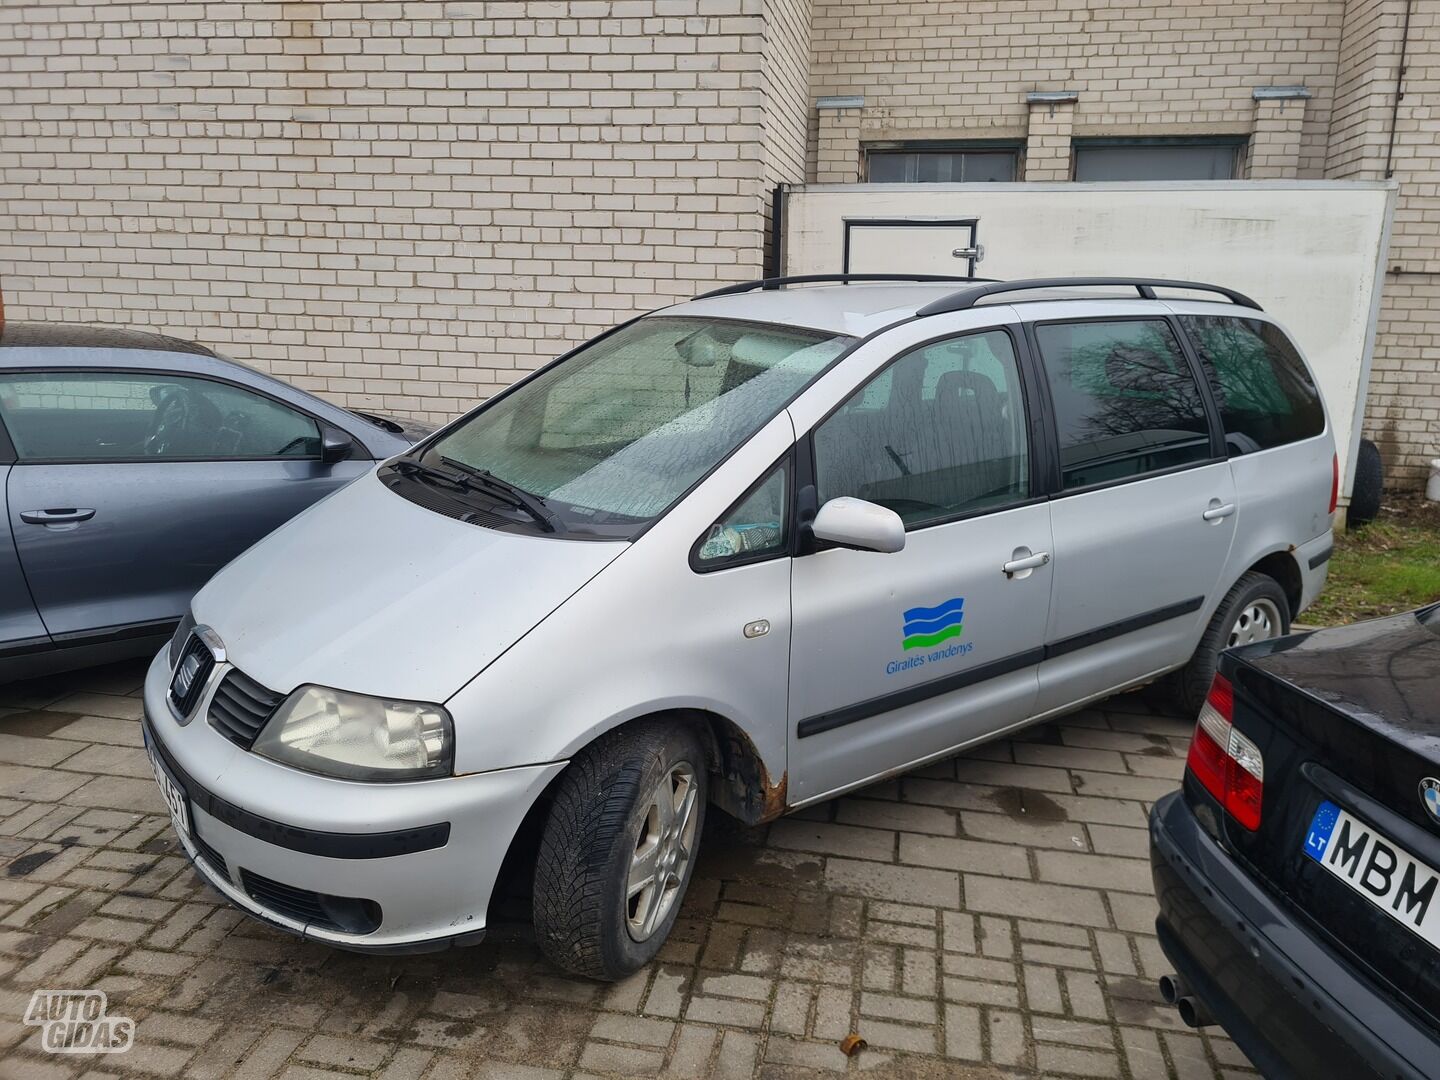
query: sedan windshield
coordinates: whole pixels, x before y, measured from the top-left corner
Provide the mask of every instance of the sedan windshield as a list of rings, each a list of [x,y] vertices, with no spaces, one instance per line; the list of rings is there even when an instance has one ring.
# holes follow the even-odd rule
[[[793,328],[694,318],[648,317],[612,333],[485,406],[426,448],[421,464],[448,470],[540,500],[527,514],[540,522],[540,513],[551,514],[549,531],[591,537],[627,537],[662,514],[688,489],[768,421],[853,341],[849,337]]]

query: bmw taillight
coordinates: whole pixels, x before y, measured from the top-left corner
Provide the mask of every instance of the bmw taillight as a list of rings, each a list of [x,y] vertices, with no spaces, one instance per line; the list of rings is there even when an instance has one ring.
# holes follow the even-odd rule
[[[1338,506],[1338,501],[1340,481],[1338,462],[1338,453],[1332,456],[1332,484],[1329,503],[1329,513],[1334,514]]]
[[[1200,783],[1240,825],[1251,831],[1257,830],[1261,821],[1264,767],[1261,753],[1257,745],[1233,727],[1234,699],[1233,688],[1225,677],[1217,672],[1199,716],[1187,759],[1187,767]]]

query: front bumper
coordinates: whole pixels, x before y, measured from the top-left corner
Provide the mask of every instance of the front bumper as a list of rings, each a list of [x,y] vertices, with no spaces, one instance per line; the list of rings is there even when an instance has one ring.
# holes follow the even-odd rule
[[[214,730],[205,719],[209,698],[227,668],[219,665],[189,723],[180,724],[165,698],[171,673],[165,650],[149,666],[144,693],[146,738],[187,795],[193,835],[182,843],[203,878],[244,911],[286,931],[342,948],[384,952],[428,951],[475,940],[485,931],[487,906],[503,859],[523,819],[563,762],[417,782],[363,783],[326,778],[287,767],[241,749]]]
[[[1157,802],[1150,815],[1151,863],[1160,912],[1156,927],[1162,949],[1182,979],[1265,1076],[1270,1077],[1407,1080],[1434,1076],[1434,1063],[1440,1060],[1440,1034],[1404,1009],[1346,963],[1246,874],[1200,825],[1179,791]]]

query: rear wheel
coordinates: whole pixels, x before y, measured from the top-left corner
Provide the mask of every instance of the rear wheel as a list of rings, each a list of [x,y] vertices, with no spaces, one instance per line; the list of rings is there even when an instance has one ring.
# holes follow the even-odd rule
[[[692,874],[705,812],[708,780],[702,744],[690,729],[660,721],[642,721],[605,736],[577,755],[560,781],[543,833],[535,871],[533,918],[539,946],[554,963],[571,971],[599,979],[615,980],[632,973],[655,956],[673,925]]]
[[[1258,572],[1249,572],[1243,576],[1222,600],[1205,631],[1190,661],[1170,678],[1171,698],[1185,716],[1194,716],[1199,712],[1217,668],[1219,655],[1225,649],[1281,636],[1288,633],[1290,628],[1289,602],[1283,589],[1273,578]]]

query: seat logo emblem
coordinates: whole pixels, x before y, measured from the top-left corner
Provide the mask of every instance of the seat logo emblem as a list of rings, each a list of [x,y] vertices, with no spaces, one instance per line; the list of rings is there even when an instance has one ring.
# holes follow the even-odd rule
[[[1422,803],[1431,819],[1436,823],[1440,825],[1440,780],[1433,777],[1426,777],[1419,782],[1419,792]]]
[[[188,694],[201,666],[201,657],[197,654],[191,653],[182,661],[174,679],[173,690],[177,698],[183,698]]]

